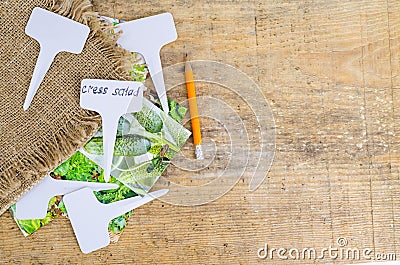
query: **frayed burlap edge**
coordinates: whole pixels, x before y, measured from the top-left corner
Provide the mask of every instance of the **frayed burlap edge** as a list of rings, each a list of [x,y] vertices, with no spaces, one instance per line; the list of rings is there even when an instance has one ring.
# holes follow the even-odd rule
[[[87,116],[83,117],[74,117],[66,123],[64,128],[60,128],[55,134],[59,146],[40,146],[35,149],[35,153],[25,154],[21,154],[20,159],[15,163],[9,165],[8,170],[3,171],[0,180],[0,197],[7,198],[8,203],[0,206],[0,215],[3,213],[12,205],[25,193],[31,189],[62,162],[66,160],[78,150],[77,146],[82,147],[98,130],[102,121],[97,114],[87,110]],[[89,0],[43,0],[43,4],[47,6],[47,9],[54,12],[89,26],[92,29],[89,38],[91,42],[108,60],[112,62],[114,70],[113,75],[116,79],[125,80],[129,80],[129,73],[126,69],[130,54],[124,49],[117,47],[116,42],[118,36],[114,36],[110,33],[103,31],[97,18],[97,13],[92,10],[92,5]],[[94,128],[89,134],[83,131],[72,132],[66,128],[75,123],[80,123]],[[21,179],[33,179],[28,183],[21,183]],[[36,161],[33,166],[31,161]]]

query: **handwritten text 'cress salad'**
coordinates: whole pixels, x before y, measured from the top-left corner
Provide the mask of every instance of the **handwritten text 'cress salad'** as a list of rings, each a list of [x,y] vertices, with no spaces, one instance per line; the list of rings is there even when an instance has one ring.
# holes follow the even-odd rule
[[[92,94],[102,94],[104,95],[109,93],[110,91],[112,96],[138,96],[140,91],[141,87],[137,88],[130,88],[129,86],[125,88],[114,88],[112,91],[107,87],[87,86],[86,85],[82,87],[82,93],[85,94],[87,93]]]

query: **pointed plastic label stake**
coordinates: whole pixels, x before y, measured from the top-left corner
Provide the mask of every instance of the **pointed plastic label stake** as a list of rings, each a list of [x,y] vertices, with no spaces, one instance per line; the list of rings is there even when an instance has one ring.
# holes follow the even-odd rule
[[[177,39],[177,33],[172,15],[168,13],[161,14],[136,20],[119,24],[116,32],[121,31],[123,32],[116,43],[120,44],[124,49],[134,52],[140,53],[144,58],[150,73],[164,112],[168,113],[169,109],[167,99],[165,86],[160,57],[160,51],[163,46]]]
[[[108,204],[103,204],[98,201],[93,193],[90,189],[85,188],[78,191],[65,195],[63,199],[65,205],[75,234],[80,247],[83,253],[89,253],[109,245],[110,241],[108,230],[108,225],[111,220],[119,216],[137,208],[151,201],[168,193],[168,189],[159,190],[148,194],[143,197],[138,196]]]
[[[104,176],[106,183],[109,180],[111,171],[112,161],[117,130],[119,118],[126,113],[138,112],[142,109],[143,101],[143,91],[144,87],[142,83],[138,82],[128,81],[102,80],[92,79],[84,79],[81,84],[80,104],[82,108],[98,112],[102,118],[103,138],[104,160]]]
[[[39,42],[41,48],[28,91],[23,108],[27,111],[39,87],[51,65],[55,57],[58,53],[63,51],[77,54],[81,53],[83,49],[90,32],[89,27],[67,18],[41,8],[36,7],[33,10],[25,30],[26,34]]]
[[[86,187],[91,189],[95,191],[116,189],[120,186],[116,184],[76,181],[60,180],[56,180],[49,176],[47,176],[37,185],[31,190],[22,197],[16,204],[16,218],[20,220],[37,219],[42,219],[46,217],[48,205],[51,198],[58,195],[63,195]]]

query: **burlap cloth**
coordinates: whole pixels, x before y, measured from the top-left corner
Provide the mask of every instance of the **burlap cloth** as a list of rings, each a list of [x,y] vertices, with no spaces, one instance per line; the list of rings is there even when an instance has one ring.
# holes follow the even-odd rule
[[[119,62],[122,58],[122,51],[116,48],[114,43],[98,32],[95,15],[91,10],[88,0],[65,0],[61,1],[39,0],[1,0],[0,7],[0,150],[0,215],[21,196],[30,189],[52,170],[67,159],[89,140],[98,129],[101,123],[101,118],[96,113],[84,110],[79,106],[80,84],[82,79],[89,78],[116,79],[126,79],[125,72]],[[28,111],[23,111],[23,105],[30,81],[39,52],[39,44],[23,32],[33,8],[37,6],[44,8],[89,25],[92,31],[83,51],[80,55],[68,53],[60,53],[55,59],[50,69],[40,87]]]

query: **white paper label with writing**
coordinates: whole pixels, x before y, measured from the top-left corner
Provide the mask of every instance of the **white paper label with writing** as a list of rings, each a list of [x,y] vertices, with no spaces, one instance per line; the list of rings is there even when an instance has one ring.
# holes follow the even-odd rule
[[[90,79],[86,79],[81,82],[80,104],[82,108],[98,112],[102,116],[103,137],[104,159],[104,177],[107,182],[109,181],[112,161],[118,123],[121,116],[127,113],[137,112],[141,110],[143,105],[143,92],[144,88],[143,84],[139,82],[129,81],[105,80]]]

